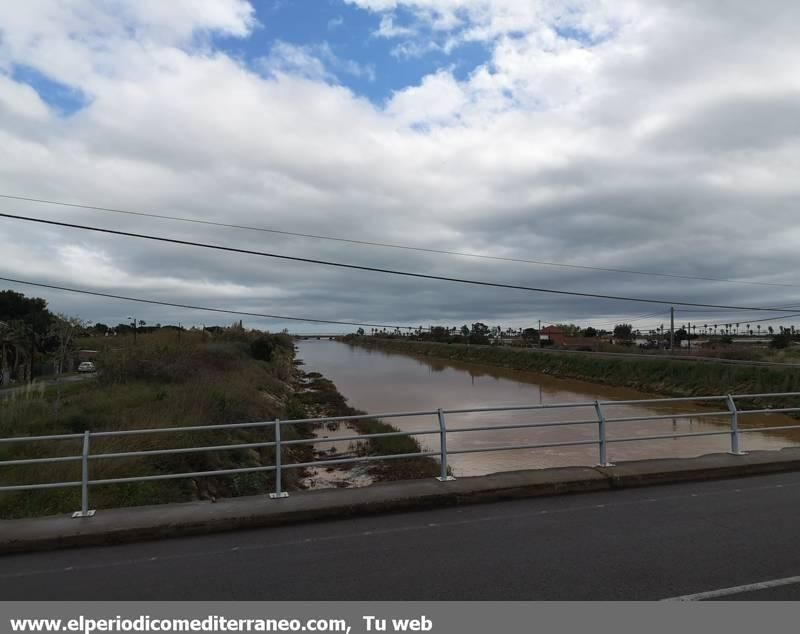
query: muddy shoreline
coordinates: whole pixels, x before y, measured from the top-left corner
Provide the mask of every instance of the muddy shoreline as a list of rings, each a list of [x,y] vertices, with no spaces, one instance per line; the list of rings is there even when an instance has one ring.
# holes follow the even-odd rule
[[[319,438],[320,442],[303,446],[302,461],[314,461],[337,460],[382,455],[415,453],[422,451],[420,444],[411,436],[388,437],[363,440],[336,440],[359,435],[395,432],[399,429],[377,419],[370,418],[353,421],[336,421],[314,425],[296,424],[297,433],[309,438]],[[323,465],[305,468],[296,480],[296,487],[306,489],[362,487],[379,482],[439,476],[439,463],[429,456],[416,458],[366,461],[350,464]],[[354,416],[366,413],[349,405],[334,383],[317,372],[306,372],[301,368],[302,362],[296,362],[293,401],[290,408],[292,419]],[[299,456],[291,462],[300,462]]]

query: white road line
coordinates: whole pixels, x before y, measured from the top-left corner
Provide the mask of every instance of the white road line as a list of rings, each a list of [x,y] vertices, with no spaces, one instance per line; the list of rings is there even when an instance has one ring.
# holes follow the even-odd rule
[[[664,601],[700,601],[724,597],[756,591],[789,585],[800,584],[800,576],[794,576],[785,578],[715,590],[694,594],[664,599]]]

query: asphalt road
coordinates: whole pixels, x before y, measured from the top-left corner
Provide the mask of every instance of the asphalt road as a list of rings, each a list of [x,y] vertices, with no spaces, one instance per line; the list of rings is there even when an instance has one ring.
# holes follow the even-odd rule
[[[0,557],[0,597],[4,600],[481,600],[654,600],[708,592],[699,598],[800,600],[800,473],[518,501],[381,516],[119,546]]]

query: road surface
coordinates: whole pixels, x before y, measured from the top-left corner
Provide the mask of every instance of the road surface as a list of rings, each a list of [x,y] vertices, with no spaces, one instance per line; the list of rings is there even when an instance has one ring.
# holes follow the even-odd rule
[[[380,516],[119,546],[0,557],[0,595],[3,599],[90,600],[652,600],[688,595],[712,599],[800,599],[800,553],[798,531],[800,524],[800,472],[731,480],[526,500]]]
[[[28,390],[35,390],[42,384],[47,388],[55,386],[59,384],[66,384],[89,380],[96,379],[97,373],[87,373],[77,374],[62,375],[59,379],[36,379],[35,383],[31,385],[18,385],[11,387],[0,388],[0,397],[17,392],[22,392]]]

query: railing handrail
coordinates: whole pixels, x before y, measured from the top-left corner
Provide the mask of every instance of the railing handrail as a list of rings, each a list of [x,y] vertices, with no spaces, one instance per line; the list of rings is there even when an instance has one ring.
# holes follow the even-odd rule
[[[82,510],[73,515],[77,517],[89,517],[95,512],[88,509],[88,487],[100,485],[229,475],[274,471],[276,475],[276,492],[270,496],[278,498],[289,495],[282,489],[282,474],[283,470],[325,465],[355,464],[373,461],[423,457],[439,457],[441,464],[441,481],[451,480],[447,464],[449,455],[542,448],[599,445],[601,466],[608,466],[607,449],[608,444],[704,436],[731,435],[731,453],[739,456],[739,433],[800,429],[800,424],[738,429],[739,415],[800,412],[800,407],[765,408],[749,410],[738,409],[735,401],[774,398],[800,398],[800,392],[774,393],[700,396],[612,401],[603,401],[443,409],[267,421],[155,428],[19,437],[0,438],[0,446],[12,443],[75,440],[83,440],[81,454],[0,461],[0,467],[77,462],[82,462],[82,476],[80,481],[54,482],[0,486],[0,492],[77,487],[82,487]],[[238,468],[100,479],[90,479],[90,463],[102,460],[261,448],[275,447],[275,464]],[[268,441],[101,453],[91,453],[91,441],[96,439],[177,432],[214,431],[256,428],[272,429],[275,439]],[[440,435],[440,450],[395,454],[386,454],[282,464],[281,451],[282,447],[342,441],[367,441],[380,438]],[[467,449],[447,450],[447,436],[451,433],[466,433],[496,430],[527,429],[585,425],[598,424],[598,439],[502,445]],[[437,416],[438,426],[428,429],[281,440],[281,427],[288,424],[319,425],[342,422],[417,416]],[[727,430],[606,438],[607,424],[721,416],[729,416],[731,427]],[[545,421],[447,428],[445,415],[477,414],[543,410],[593,408],[596,418],[564,421]],[[696,412],[671,412],[666,414],[617,417],[608,416],[604,408],[637,405],[657,406],[661,404],[726,401],[728,409],[724,411]]]

